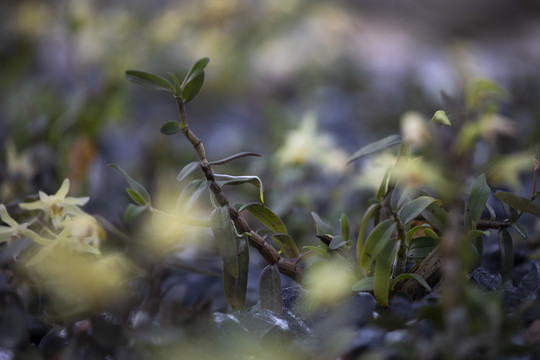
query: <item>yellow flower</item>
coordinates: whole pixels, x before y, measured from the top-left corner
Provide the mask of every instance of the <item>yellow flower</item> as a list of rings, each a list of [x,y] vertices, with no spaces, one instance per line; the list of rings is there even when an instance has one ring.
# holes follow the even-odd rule
[[[0,219],[9,226],[0,226],[0,243],[6,242],[10,242],[15,239],[21,237],[26,237],[30,231],[27,228],[29,223],[24,223],[20,224],[16,222],[13,218],[11,218],[4,204],[0,204]]]
[[[39,201],[28,203],[24,203],[20,204],[20,207],[27,210],[39,210],[44,211],[46,215],[50,218],[55,229],[58,229],[61,225],[63,219],[68,215],[79,215],[83,213],[79,206],[85,205],[89,199],[88,197],[82,197],[78,198],[72,197],[66,197],[69,191],[69,179],[65,179],[60,189],[53,195],[48,195],[41,191],[39,191]]]

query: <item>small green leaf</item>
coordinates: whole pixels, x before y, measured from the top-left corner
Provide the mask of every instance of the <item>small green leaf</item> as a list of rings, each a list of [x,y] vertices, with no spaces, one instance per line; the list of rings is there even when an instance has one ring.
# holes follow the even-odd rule
[[[175,93],[175,86],[170,83],[169,81],[162,77],[149,73],[140,71],[132,70],[127,70],[125,74],[126,79],[136,84],[155,89],[159,90],[172,92]]]
[[[400,143],[404,140],[398,135],[392,135],[387,137],[367,145],[363,147],[357,151],[349,158],[347,162],[350,163],[358,159],[363,156],[382,150]]]
[[[261,203],[264,203],[264,194],[263,196],[264,189],[263,184],[260,178],[256,176],[234,176],[219,174],[213,174],[218,179],[224,179],[216,181],[220,186],[229,185],[237,185],[247,183],[249,183],[255,186],[259,189],[259,192]]]
[[[230,218],[228,207],[222,206],[213,210],[210,217],[211,227],[214,234],[219,252],[223,261],[223,271],[236,278],[239,274],[238,257],[235,234],[232,222]]]
[[[345,242],[349,241],[350,235],[350,226],[348,216],[344,213],[343,212],[340,219],[341,235]]]
[[[427,283],[423,277],[417,274],[411,273],[405,273],[397,276],[393,279],[391,289],[392,290],[394,289],[395,285],[401,281],[411,279],[416,281],[425,288],[429,291],[431,291],[432,290],[428,283]]]
[[[287,234],[276,234],[272,236],[273,240],[288,258],[297,258],[299,255],[299,251],[293,238]]]
[[[523,197],[521,197],[512,193],[504,192],[495,192],[495,197],[516,209],[533,215],[540,218],[540,207],[531,200]]]
[[[211,161],[207,164],[212,166],[215,165],[219,165],[224,164],[229,162],[243,157],[252,156],[261,157],[262,155],[252,152],[241,152],[220,160],[215,161]]]
[[[352,287],[352,291],[360,292],[364,292],[373,291],[374,287],[374,281],[373,277],[367,277],[360,280],[355,284]]]
[[[390,287],[392,266],[399,247],[399,242],[388,242],[377,258],[375,265],[374,276],[374,296],[379,305],[385,306],[389,305],[388,299]]]
[[[320,256],[324,258],[328,257],[328,252],[326,248],[322,248],[318,246],[304,246],[303,249],[305,251],[311,251]]]
[[[179,94],[180,92],[181,87],[180,83],[178,79],[173,73],[169,72],[168,74],[172,80],[172,82],[175,88],[175,94]]]
[[[379,205],[380,204],[377,203],[370,205],[371,206],[367,209],[362,221],[361,225],[357,239],[356,246],[356,254],[358,261],[359,262],[364,245],[364,241],[365,231],[370,218],[372,217],[375,212],[379,209]]]
[[[480,174],[475,180],[472,186],[470,193],[469,198],[466,205],[465,220],[465,225],[466,229],[472,229],[474,224],[476,224],[480,218],[485,207],[490,193],[490,189],[486,181],[486,178],[484,174]]]
[[[389,186],[390,177],[392,170],[390,167],[385,173],[378,190],[377,195],[377,199],[379,203],[382,201],[383,197],[387,194]]]
[[[263,309],[267,309],[272,311],[279,315],[283,315],[283,301],[282,288],[279,270],[276,262],[275,264],[266,266],[261,273],[259,281],[259,286],[260,308]]]
[[[249,267],[249,249],[247,237],[243,236],[236,239],[238,255],[238,276],[234,277],[226,271],[223,272],[223,277],[224,293],[227,301],[231,308],[235,311],[245,308],[246,302],[247,283]]]
[[[437,110],[439,111],[436,111],[431,120],[440,124],[448,126],[451,126],[451,122],[450,122],[448,117],[445,111],[441,110]]]
[[[323,235],[332,234],[332,228],[325,222],[319,217],[319,215],[314,212],[311,212],[311,215],[315,222],[316,226],[316,231],[317,235]]]
[[[198,60],[192,67],[186,76],[182,83],[181,87],[184,88],[188,83],[192,81],[204,71],[209,62],[209,58],[205,57]]]
[[[144,187],[144,186],[139,183],[129,176],[129,174],[121,168],[116,165],[112,164],[109,164],[109,166],[114,168],[118,170],[122,175],[125,180],[128,184],[144,201],[147,204],[151,202],[151,200],[150,196],[148,192]]]
[[[180,171],[176,178],[178,182],[181,182],[192,173],[198,169],[200,168],[200,162],[196,161],[188,164]]]
[[[141,197],[141,195],[134,190],[130,188],[126,188],[126,191],[127,193],[134,202],[138,205],[143,206],[147,205],[146,201]]]
[[[184,103],[188,103],[196,97],[200,91],[204,83],[205,74],[204,71],[192,80],[185,84],[185,85],[181,93],[181,97]]]
[[[440,202],[440,201],[429,196],[421,196],[406,204],[399,210],[398,215],[402,223],[406,224],[413,220],[420,214],[430,205],[435,202]]]
[[[170,121],[163,124],[160,130],[161,132],[162,133],[166,135],[172,135],[177,133],[181,131],[181,127],[179,123],[176,121]]]
[[[373,263],[378,257],[381,252],[392,237],[397,225],[391,218],[378,224],[369,235],[363,247],[359,260],[359,265],[361,266],[365,273],[368,273]]]
[[[123,219],[126,221],[131,220],[131,219],[136,217],[141,214],[146,210],[148,209],[148,206],[138,206],[134,204],[128,204],[128,205],[124,214]]]
[[[282,234],[287,234],[287,230],[282,220],[273,212],[268,208],[261,204],[257,203],[248,203],[239,208],[239,212],[246,210],[250,212],[254,216],[262,223],[275,233]]]
[[[329,249],[334,250],[336,250],[343,246],[347,244],[347,241],[344,240],[342,236],[336,235],[338,236],[334,236],[329,245]]]
[[[507,281],[509,277],[514,264],[514,260],[513,241],[511,236],[509,232],[505,229],[500,229],[498,235],[500,256],[502,283]]]
[[[419,225],[412,228],[406,232],[406,242],[407,246],[410,246],[411,241],[413,240],[413,236],[414,236],[416,232],[423,229],[425,234],[425,230],[431,225],[427,223],[425,223],[420,225]]]

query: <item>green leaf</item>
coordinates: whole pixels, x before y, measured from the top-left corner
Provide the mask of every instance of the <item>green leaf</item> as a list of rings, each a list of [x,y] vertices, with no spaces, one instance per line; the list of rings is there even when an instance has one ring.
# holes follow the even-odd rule
[[[176,209],[181,211],[186,212],[191,209],[191,208],[204,192],[208,187],[208,180],[198,179],[191,182],[184,187],[176,203]]]
[[[374,276],[374,296],[379,305],[385,306],[389,305],[388,299],[391,280],[391,271],[393,262],[399,247],[399,242],[388,242],[377,258],[375,265]]]
[[[311,215],[315,222],[316,226],[316,231],[317,235],[323,235],[332,234],[332,228],[325,222],[319,217],[319,215],[314,212],[311,212]]]
[[[447,227],[449,217],[445,210],[437,203],[433,203],[427,207],[421,214],[424,218],[427,221],[436,229],[442,233],[446,230],[446,225]]]
[[[507,281],[509,277],[514,264],[514,260],[513,241],[511,236],[509,232],[505,229],[500,229],[498,235],[500,256],[501,270],[502,281],[503,283]]]
[[[350,226],[348,216],[344,213],[343,212],[340,219],[341,235],[345,242],[349,241],[350,235]]]
[[[198,60],[192,67],[186,76],[182,83],[182,88],[184,88],[188,83],[192,81],[202,73],[208,64],[209,62],[209,58],[205,57]]]
[[[419,215],[430,205],[435,202],[440,201],[429,196],[421,196],[406,204],[399,210],[398,215],[402,223],[406,224],[415,219]]]
[[[247,283],[249,267],[249,249],[247,236],[237,237],[236,241],[238,256],[238,276],[234,277],[226,271],[223,272],[223,277],[224,293],[228,303],[234,311],[245,308],[246,302]]]
[[[264,205],[257,203],[249,203],[244,205],[239,208],[239,212],[246,210],[250,212],[254,216],[263,224],[275,233],[280,234],[287,234],[287,230],[285,225],[281,219],[277,215]]]
[[[140,71],[132,70],[127,70],[125,74],[126,79],[136,84],[155,89],[159,90],[172,92],[175,93],[175,86],[170,83],[169,81],[162,77],[149,73]]]
[[[428,236],[424,236],[413,239],[407,253],[407,257],[412,260],[416,261],[424,259],[440,242],[439,240]]]
[[[356,254],[358,262],[359,263],[364,245],[364,241],[365,231],[370,218],[372,217],[375,212],[379,209],[379,205],[380,204],[376,203],[371,205],[370,206],[367,210],[363,218],[357,239],[356,246]]]
[[[181,182],[192,173],[198,169],[200,168],[200,162],[196,161],[188,164],[180,171],[176,178],[178,182]]]
[[[123,219],[126,221],[131,220],[131,219],[136,217],[144,212],[144,211],[148,209],[148,205],[142,206],[138,206],[134,204],[128,204],[128,205],[124,214]]]
[[[474,224],[476,224],[480,218],[485,207],[490,193],[490,189],[486,181],[486,178],[484,174],[480,174],[475,180],[472,186],[470,193],[469,198],[466,205],[465,220],[465,225],[466,229],[472,229]]]
[[[363,247],[359,260],[359,264],[366,274],[368,273],[373,263],[378,257],[381,252],[392,237],[397,225],[391,218],[378,224],[369,235]]]
[[[145,189],[143,185],[131,178],[128,173],[121,168],[116,165],[112,164],[109,164],[109,166],[114,168],[118,170],[122,175],[124,179],[128,184],[130,188],[134,190],[146,204],[150,203],[151,199],[149,194],[147,190]]]
[[[239,274],[238,257],[235,234],[232,222],[230,218],[228,207],[222,206],[213,210],[210,217],[211,227],[214,234],[219,252],[223,261],[223,268],[224,272],[236,278]]]
[[[255,176],[234,176],[219,174],[213,174],[218,179],[224,179],[216,181],[220,186],[229,185],[237,185],[247,183],[249,183],[255,186],[259,189],[259,192],[261,203],[264,203],[264,199],[263,192],[264,190],[262,182],[259,177]]]
[[[392,290],[394,289],[395,285],[401,281],[411,279],[416,281],[425,288],[429,291],[431,291],[432,290],[428,283],[427,283],[423,277],[417,274],[411,273],[405,273],[397,276],[393,279],[391,289]]]
[[[138,205],[143,206],[147,205],[146,201],[141,197],[141,195],[134,190],[130,188],[126,188],[126,191],[127,193],[134,202]]]
[[[450,126],[451,126],[451,122],[449,120],[447,115],[445,111],[441,110],[437,110],[431,119],[431,121],[433,121],[443,125]]]
[[[211,161],[207,164],[211,166],[215,165],[219,165],[224,164],[229,162],[243,157],[252,156],[261,157],[262,155],[252,152],[242,152],[235,154],[223,159],[215,161]]]
[[[181,97],[184,103],[187,103],[194,99],[198,94],[203,86],[205,75],[204,71],[192,80],[185,84],[185,85],[181,93]]]
[[[349,158],[347,162],[350,163],[358,159],[363,156],[377,152],[400,143],[404,140],[398,135],[392,135],[387,137],[367,145],[363,147],[357,151]]]
[[[271,237],[277,245],[283,252],[288,258],[297,258],[299,255],[299,251],[294,240],[290,235],[286,234],[276,234]]]
[[[420,225],[419,225],[412,228],[406,232],[406,242],[407,246],[410,246],[410,244],[413,239],[414,234],[418,231],[423,229],[425,234],[425,230],[431,225],[427,223],[425,223]]]
[[[516,209],[533,215],[540,218],[540,206],[536,205],[532,200],[510,193],[506,192],[495,192],[495,197]]]
[[[392,171],[392,167],[385,172],[385,173],[378,190],[377,195],[377,199],[379,203],[382,201],[383,197],[387,194],[389,186],[390,176]]]
[[[283,315],[283,301],[282,288],[279,270],[276,262],[275,264],[266,266],[261,273],[259,281],[259,286],[260,308],[263,309],[267,309],[272,311],[279,315]]]
[[[304,246],[303,249],[305,251],[309,250],[324,258],[328,257],[328,252],[326,248],[322,248],[318,246]]]
[[[175,88],[175,94],[179,94],[180,92],[181,87],[180,83],[178,79],[173,73],[169,72],[168,74],[172,80],[172,82]]]
[[[344,240],[342,236],[336,235],[338,236],[334,236],[329,245],[329,249],[334,250],[336,250],[343,246],[347,244],[347,241]]]
[[[373,291],[374,287],[374,281],[373,277],[367,277],[360,280],[352,286],[352,291],[360,292],[364,292]]]
[[[528,236],[528,232],[526,228],[520,224],[516,223],[513,223],[511,227],[524,239],[526,240]]]
[[[179,123],[176,121],[169,121],[165,123],[164,123],[161,128],[160,130],[162,134],[169,135],[173,135],[181,131],[181,127]]]

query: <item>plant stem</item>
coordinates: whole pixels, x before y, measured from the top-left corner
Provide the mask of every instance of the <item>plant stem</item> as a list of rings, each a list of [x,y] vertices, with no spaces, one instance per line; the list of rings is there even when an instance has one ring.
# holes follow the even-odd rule
[[[181,97],[176,96],[176,100],[178,107],[182,132],[187,139],[193,146],[197,154],[200,161],[200,165],[206,179],[209,183],[209,187],[213,194],[218,204],[228,208],[230,217],[239,233],[248,233],[249,245],[255,248],[268,263],[272,265],[276,263],[280,272],[298,282],[301,282],[301,273],[300,269],[296,267],[296,259],[285,259],[280,256],[276,249],[264,240],[261,236],[251,229],[245,219],[228,200],[223,191],[220,185],[216,182],[212,168],[207,159],[203,143],[191,130],[189,127],[185,111],[185,105]]]

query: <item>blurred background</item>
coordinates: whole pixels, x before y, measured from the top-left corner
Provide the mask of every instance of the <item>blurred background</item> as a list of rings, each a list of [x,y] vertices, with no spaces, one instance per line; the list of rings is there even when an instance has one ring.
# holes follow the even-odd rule
[[[363,211],[362,196],[351,196],[350,187],[359,185],[362,170],[345,165],[345,159],[364,144],[398,132],[403,114],[413,111],[429,120],[435,111],[444,107],[441,90],[460,101],[464,83],[476,77],[487,77],[502,86],[511,95],[502,112],[516,122],[518,135],[510,148],[516,151],[540,142],[540,2],[533,0],[416,1],[224,0],[173,1],[111,0],[63,0],[33,1],[19,0],[0,3],[0,204],[17,201],[40,190],[53,194],[66,176],[72,180],[71,195],[90,195],[89,211],[103,215],[120,227],[127,200],[122,177],[106,164],[114,163],[122,167],[160,198],[175,198],[184,186],[175,181],[176,174],[186,164],[197,159],[190,145],[180,136],[168,137],[159,133],[162,122],[178,119],[174,100],[166,94],[135,86],[124,79],[124,70],[135,69],[163,75],[173,71],[180,79],[196,60],[207,55],[210,59],[202,92],[187,108],[191,128],[204,140],[209,160],[216,160],[240,151],[260,152],[263,158],[246,158],[219,170],[237,175],[259,175],[266,187],[267,202],[279,215],[295,217],[298,229],[310,221],[309,211],[316,211],[336,221],[341,211]],[[248,186],[230,197],[234,201],[257,201],[257,190]],[[357,176],[359,181],[344,181]]]

